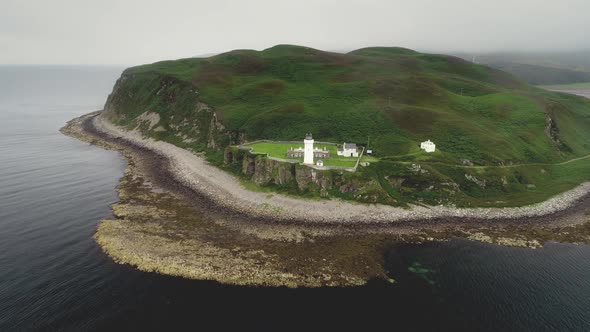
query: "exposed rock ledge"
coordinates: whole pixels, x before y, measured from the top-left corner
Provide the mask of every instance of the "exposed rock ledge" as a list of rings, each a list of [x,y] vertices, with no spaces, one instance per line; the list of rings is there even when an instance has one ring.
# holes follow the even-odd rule
[[[325,223],[388,223],[415,220],[423,220],[443,218],[496,219],[512,219],[543,216],[567,209],[590,192],[590,182],[586,182],[571,190],[538,204],[513,208],[456,208],[441,206],[428,207],[414,206],[410,209],[406,209],[383,205],[356,204],[337,200],[308,200],[289,197],[279,194],[270,195],[266,193],[254,192],[245,189],[236,178],[209,164],[201,157],[191,152],[168,143],[147,138],[137,131],[128,131],[111,123],[100,115],[93,118],[93,124],[96,129],[104,134],[114,138],[118,138],[150,150],[168,159],[177,181],[207,196],[218,204],[259,217],[269,217],[278,221],[295,220]]]

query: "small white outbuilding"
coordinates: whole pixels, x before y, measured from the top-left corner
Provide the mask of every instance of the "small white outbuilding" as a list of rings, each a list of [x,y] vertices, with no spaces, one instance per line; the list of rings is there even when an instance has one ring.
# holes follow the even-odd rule
[[[324,164],[322,160],[318,160],[316,163],[317,166],[324,166]]]
[[[428,140],[426,141],[421,143],[421,144],[420,148],[429,153],[435,152],[436,148],[436,146],[432,141]]]

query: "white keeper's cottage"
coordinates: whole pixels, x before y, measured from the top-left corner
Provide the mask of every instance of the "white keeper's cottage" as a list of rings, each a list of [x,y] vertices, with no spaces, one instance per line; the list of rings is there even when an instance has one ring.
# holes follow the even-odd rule
[[[346,141],[343,145],[338,148],[337,153],[339,156],[352,157],[358,157],[358,148],[356,144],[352,143],[346,143]]]
[[[420,148],[429,153],[435,152],[436,148],[436,146],[432,141],[428,140],[426,141],[421,143],[421,144]]]

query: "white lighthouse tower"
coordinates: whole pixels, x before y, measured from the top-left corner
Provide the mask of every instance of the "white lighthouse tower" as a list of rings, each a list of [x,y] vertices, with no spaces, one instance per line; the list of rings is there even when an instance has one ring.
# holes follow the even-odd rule
[[[307,133],[304,140],[304,164],[309,164],[313,165],[314,163],[314,141],[311,133]]]

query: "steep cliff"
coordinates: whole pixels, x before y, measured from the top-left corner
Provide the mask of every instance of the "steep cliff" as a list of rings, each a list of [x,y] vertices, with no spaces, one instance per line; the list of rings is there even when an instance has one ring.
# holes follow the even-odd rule
[[[126,71],[116,83],[104,106],[104,116],[117,124],[141,130],[145,135],[160,139],[198,151],[211,150],[220,150],[229,145],[239,143],[239,134],[228,130],[219,118],[218,112],[201,100],[196,89],[190,84],[172,77],[154,74],[150,75],[136,75]]]
[[[262,187],[273,187],[281,191],[293,194],[326,197],[337,197],[371,203],[380,203],[393,204],[400,203],[386,192],[383,187],[362,170],[354,173],[346,171],[334,170],[318,170],[297,163],[281,162],[268,158],[264,155],[254,154],[246,150],[241,150],[235,147],[227,147],[223,156],[225,163],[247,179]]]

